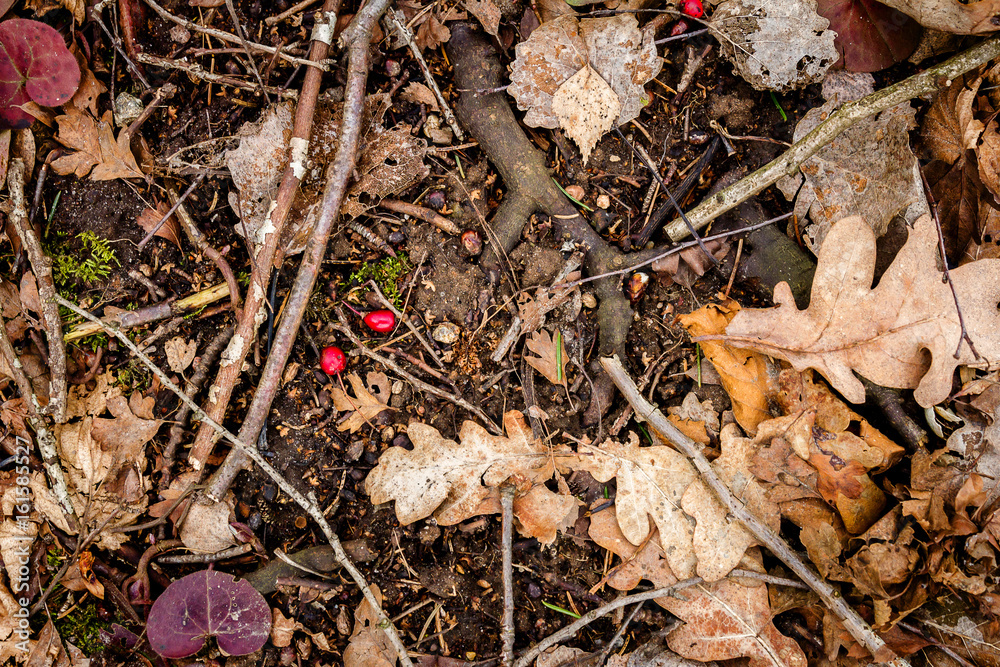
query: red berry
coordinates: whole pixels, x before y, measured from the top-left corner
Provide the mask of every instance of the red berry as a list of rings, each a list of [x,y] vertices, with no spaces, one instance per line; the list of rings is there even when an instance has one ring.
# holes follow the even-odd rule
[[[701,18],[704,13],[703,6],[701,0],[683,0],[681,4],[681,11],[689,16],[696,18]]]
[[[324,372],[329,375],[336,375],[342,372],[346,367],[346,358],[343,352],[339,347],[333,346],[328,346],[323,349],[321,353],[321,367]]]
[[[377,310],[369,313],[364,317],[364,321],[367,326],[375,332],[384,333],[391,331],[395,327],[396,319],[392,311],[388,310]]]

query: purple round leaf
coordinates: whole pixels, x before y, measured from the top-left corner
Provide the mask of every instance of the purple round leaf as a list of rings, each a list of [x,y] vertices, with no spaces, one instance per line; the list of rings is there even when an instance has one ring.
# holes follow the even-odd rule
[[[43,106],[58,106],[69,100],[79,87],[81,74],[78,64],[57,30],[43,23],[26,19],[12,19],[0,23],[0,123],[6,126],[20,128],[29,126],[34,119],[18,107],[30,99]]]
[[[263,597],[248,582],[214,570],[204,570],[186,576],[172,583],[153,604],[147,620],[147,638],[154,651],[163,657],[175,659],[193,655],[203,648],[206,638],[214,635],[221,651],[227,655],[246,655],[259,650],[268,639],[271,626],[271,612]]]
[[[837,33],[835,46],[842,55],[845,70],[856,72],[874,72],[888,67],[909,57],[917,47],[922,33],[922,27],[910,17],[875,0],[818,0],[817,13],[830,21],[829,28]]]

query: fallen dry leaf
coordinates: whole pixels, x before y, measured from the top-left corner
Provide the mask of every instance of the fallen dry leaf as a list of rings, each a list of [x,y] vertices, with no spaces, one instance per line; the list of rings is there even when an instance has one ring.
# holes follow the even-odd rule
[[[527,111],[523,122],[533,127],[559,128],[561,124],[560,115],[553,106],[557,93],[569,79],[589,66],[599,77],[581,75],[593,86],[604,82],[618,98],[621,111],[611,120],[621,125],[637,117],[650,98],[644,90],[644,84],[657,75],[663,65],[651,37],[639,31],[637,19],[629,13],[616,16],[579,20],[574,16],[562,16],[539,26],[527,39],[516,46],[516,57],[507,91],[517,102],[518,108]],[[600,100],[597,110],[581,109],[580,114],[606,116],[611,110]],[[567,113],[568,101],[564,106],[563,115]]]
[[[1000,260],[984,259],[951,270],[951,276],[968,332],[980,356],[976,357],[964,342],[959,350],[960,327],[952,294],[937,267],[939,256],[936,228],[929,215],[920,217],[909,232],[909,238],[875,288],[871,288],[876,250],[874,234],[867,223],[856,216],[835,223],[820,252],[808,309],[799,311],[787,283],[779,283],[774,290],[775,309],[742,309],[727,327],[725,341],[788,360],[798,371],[814,367],[850,402],[859,404],[865,401],[865,389],[853,372],[885,387],[914,388],[916,401],[925,408],[945,400],[950,395],[954,371],[958,365],[981,366],[1000,362],[1000,320],[996,306],[1000,299]]]
[[[719,376],[721,384],[731,399],[735,418],[742,428],[751,435],[755,433],[758,424],[772,417],[769,408],[769,395],[774,392],[766,357],[760,353],[735,347],[723,340],[705,340],[700,344],[705,356],[712,364]],[[740,305],[731,299],[718,304],[710,304],[690,313],[678,317],[678,322],[687,329],[692,337],[710,337],[724,333],[728,324],[740,310]]]
[[[224,500],[217,502],[204,498],[199,498],[190,504],[188,511],[180,527],[179,536],[185,547],[195,553],[214,553],[234,546],[236,542],[233,531],[230,527],[230,518],[233,512],[234,501],[230,493]]]
[[[367,599],[363,599],[355,613],[355,627],[343,656],[344,667],[394,667],[396,663],[396,652],[384,630],[380,628],[377,613]],[[373,584],[370,588],[375,599],[381,604],[382,596],[378,587]]]
[[[695,469],[685,456],[667,446],[640,447],[635,433],[629,433],[629,443],[622,444],[609,440],[596,447],[589,447],[575,460],[568,463],[575,469],[587,470],[597,481],[606,482],[613,477],[617,479],[616,515],[623,534],[634,545],[640,545],[651,533],[650,517],[659,532],[659,538],[672,572],[681,579],[697,574],[709,581],[719,580],[736,567],[754,540],[741,524],[729,518],[725,509],[699,479]],[[749,460],[749,442],[735,437],[735,431],[724,431],[723,454],[717,462],[720,476],[736,485],[735,494],[749,504],[761,519],[777,527],[777,507],[767,501],[757,483],[739,471]]]
[[[562,84],[555,92],[552,102],[552,111],[558,117],[560,126],[566,134],[574,140],[580,148],[584,165],[588,162],[590,154],[600,138],[614,127],[621,111],[621,105],[618,96],[606,81],[588,63]]]
[[[721,53],[733,63],[739,74],[758,90],[786,91],[799,88],[821,80],[829,68],[839,60],[840,56],[834,44],[836,34],[829,28],[829,21],[816,13],[816,0],[727,0],[719,4],[712,16],[712,33],[719,40]]]
[[[197,342],[193,340],[187,341],[183,336],[177,336],[164,342],[164,349],[170,369],[176,373],[181,373],[190,366],[195,357],[197,349]]]
[[[795,200],[794,214],[803,221],[807,213],[812,222],[803,232],[803,241],[816,254],[834,222],[848,216],[860,215],[873,229],[878,238],[885,233],[893,217],[912,203],[925,200],[915,156],[909,146],[909,131],[916,126],[914,108],[907,102],[858,121],[800,166],[800,173],[780,179],[776,184],[788,200]],[[874,78],[869,74],[841,73],[830,73],[824,82],[823,91],[828,102],[809,111],[796,126],[792,141],[798,141],[820,124],[841,106],[874,92]],[[830,79],[847,78],[863,81],[863,85],[850,85],[850,93],[834,94]]]
[[[385,410],[395,410],[381,401],[366,388],[361,378],[352,372],[346,376],[356,396],[351,397],[338,387],[334,387],[331,391],[331,396],[335,408],[339,411],[352,413],[352,414],[337,427],[339,431],[349,430],[353,433]]]
[[[677,283],[690,288],[694,282],[715,265],[711,261],[699,247],[692,247],[656,260],[651,265],[652,270],[658,273],[661,280],[667,285]],[[726,240],[709,240],[705,242],[706,248],[716,260],[720,261],[729,253],[730,245]]]
[[[414,446],[411,451],[396,446],[385,451],[365,482],[366,491],[375,505],[394,500],[397,518],[403,526],[432,515],[440,525],[453,525],[473,516],[500,512],[498,485],[513,477],[540,485],[554,473],[552,453],[547,446],[535,440],[521,413],[512,410],[504,415],[505,436],[494,436],[472,421],[464,422],[459,433],[460,443],[445,438],[434,428],[422,423],[411,423],[406,432]],[[554,521],[562,521],[565,516],[558,516]]]
[[[381,199],[403,191],[427,177],[430,172],[424,161],[427,150],[427,140],[412,135],[410,126],[404,123],[387,130],[374,126],[368,134],[364,148],[359,157],[356,169],[361,176],[349,189],[343,212],[353,217],[361,215],[376,205]]]
[[[99,122],[86,111],[67,106],[65,114],[56,118],[59,125],[58,141],[74,151],[53,161],[52,170],[61,175],[75,174],[79,178],[84,178],[89,173],[93,181],[134,178],[144,178],[131,151],[129,136],[122,131],[115,139],[112,127],[112,113],[108,110]]]
[[[997,31],[995,17],[1000,14],[1000,0],[972,0],[966,3],[959,0],[879,0],[885,4],[908,15],[925,27],[940,31],[961,34],[976,34]]]
[[[154,229],[160,221],[169,211],[171,208],[164,203],[157,203],[156,209],[145,208],[136,219],[137,224],[147,233]],[[176,245],[178,249],[181,249],[180,235],[180,225],[175,215],[171,215],[169,219],[155,232],[154,236],[162,238]]]
[[[466,0],[465,6],[469,13],[476,17],[480,22],[487,33],[495,37],[497,36],[501,16],[501,12],[493,0]]]
[[[536,332],[526,339],[526,344],[529,350],[537,356],[526,356],[524,360],[553,384],[567,386],[565,368],[568,360],[562,335],[557,328],[555,337],[550,336],[548,332],[544,330]]]

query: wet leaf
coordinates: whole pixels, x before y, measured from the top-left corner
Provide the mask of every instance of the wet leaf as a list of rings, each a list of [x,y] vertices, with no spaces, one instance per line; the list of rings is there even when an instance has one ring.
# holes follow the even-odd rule
[[[147,622],[147,637],[153,650],[164,658],[175,659],[193,655],[202,649],[207,638],[215,637],[220,650],[226,655],[238,656],[253,653],[261,648],[268,639],[271,626],[270,609],[261,595],[246,581],[237,579],[231,575],[213,570],[204,570],[186,576],[170,584],[152,605]]]

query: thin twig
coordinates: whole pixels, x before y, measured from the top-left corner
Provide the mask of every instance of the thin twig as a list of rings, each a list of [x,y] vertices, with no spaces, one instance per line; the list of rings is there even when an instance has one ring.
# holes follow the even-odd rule
[[[212,553],[199,553],[185,554],[170,556],[164,556],[156,559],[158,563],[165,564],[203,564],[212,563],[243,555],[252,550],[252,544],[246,543],[216,552]]]
[[[391,620],[386,616],[361,573],[352,563],[343,548],[338,537],[326,519],[322,510],[313,499],[307,498],[266,461],[253,445],[248,445],[227,429],[213,420],[190,398],[119,329],[112,325],[102,322],[97,317],[56,294],[56,302],[82,317],[100,325],[102,329],[113,335],[145,364],[159,379],[161,383],[187,405],[196,418],[208,424],[252,460],[275,482],[280,489],[306,511],[320,528],[334,552],[337,561],[349,573],[377,614],[379,627],[383,629],[399,656],[400,661],[405,665],[412,667],[412,663]]]
[[[648,422],[651,428],[688,457],[720,501],[747,529],[761,544],[767,548],[817,593],[824,603],[841,621],[849,633],[872,654],[876,661],[901,667],[910,663],[895,654],[831,585],[803,562],[784,540],[736,499],[701,451],[701,446],[680,431],[657,409],[644,398],[624,368],[619,358],[615,356],[601,358],[601,364],[635,411],[638,420]]]
[[[409,318],[406,318],[382,292],[377,284],[374,280],[369,280],[369,284],[384,305],[393,312],[397,319],[397,322],[402,322],[410,330],[431,356],[439,368],[444,369],[444,364],[437,354],[434,348],[426,339]]]
[[[236,44],[241,44],[241,40],[237,37],[224,31],[202,25],[174,15],[167,11],[163,7],[153,0],[144,0],[161,18],[174,23],[194,32],[203,33],[225,42]],[[253,51],[270,54],[277,54],[282,59],[297,65],[304,65],[317,68],[324,71],[328,69],[324,63],[295,57],[281,52],[281,49],[253,42],[246,42],[246,47]]]
[[[937,203],[934,198],[923,170],[919,170],[926,197],[934,219],[942,265],[943,281],[949,285],[955,306],[961,334],[953,356],[956,360],[960,358],[961,345],[964,340],[977,361],[981,358],[968,332],[954,283],[951,279],[946,248],[939,216]]]
[[[687,219],[695,230],[701,230],[714,219],[760,192],[784,176],[794,176],[805,161],[859,120],[909,100],[944,88],[961,75],[997,57],[1000,53],[1000,38],[992,38],[977,45],[937,66],[930,68],[894,85],[858,100],[844,105],[779,157],[730,186],[711,196],[687,213]],[[665,228],[670,239],[677,241],[689,235],[686,221],[674,221]]]
[[[442,231],[455,236],[461,236],[462,230],[453,221],[430,209],[410,203],[397,200],[383,199],[378,205],[383,208],[399,213],[411,216],[429,223],[433,225]]]
[[[125,61],[128,68],[145,89],[149,90],[151,86],[140,70],[130,58],[126,52],[122,49],[120,41],[111,33],[104,23],[102,14],[105,5],[112,4],[115,0],[102,0],[93,7],[93,14],[96,18],[96,21],[111,43],[113,47]]]
[[[396,29],[407,44],[421,68],[426,82],[434,94],[442,114],[453,132],[456,139],[460,142],[464,141],[464,134],[446,100],[442,94],[432,73],[426,62],[411,30],[407,27],[405,18],[398,9],[392,9],[387,15],[389,21]]]
[[[33,226],[28,223],[28,214],[24,194],[26,169],[22,158],[12,158],[8,167],[7,180],[11,206],[8,219],[17,231],[35,276],[42,310],[42,317],[46,333],[50,371],[50,397],[48,406],[39,412],[52,414],[57,425],[65,422],[67,402],[67,379],[66,350],[62,332],[62,320],[57,306],[51,300],[56,293],[52,271],[52,260],[45,253]]]
[[[225,4],[236,29],[236,35],[240,41],[241,45],[245,52],[249,61],[250,67],[257,79],[260,85],[262,90],[266,90],[266,83],[259,70],[251,52],[241,23],[232,0],[225,0]],[[265,91],[265,101],[270,105],[270,100]],[[280,49],[273,56],[278,57],[280,53]]]
[[[503,611],[501,635],[502,639],[501,662],[504,667],[509,667],[513,663],[515,638],[514,615],[512,549],[513,503],[516,488],[513,484],[507,484],[501,490],[502,520],[502,569],[503,591]]]
[[[137,245],[137,248],[140,252],[145,246],[156,234],[182,204],[204,180],[207,174],[202,172],[189,186],[176,200],[170,208],[161,218],[149,231]]]
[[[285,11],[275,16],[269,17],[264,20],[265,24],[269,26],[272,26],[297,13],[302,10],[319,1],[320,0],[303,0]]]
[[[222,85],[254,91],[258,91],[262,89],[259,84],[251,83],[229,76],[212,73],[196,63],[174,60],[140,52],[136,57],[139,62],[161,68],[184,71],[197,78]],[[262,91],[287,99],[298,99],[298,91],[270,86],[264,86]]]

